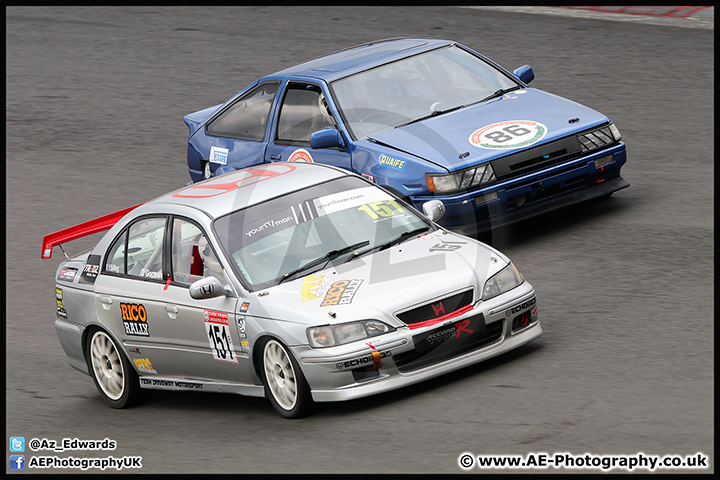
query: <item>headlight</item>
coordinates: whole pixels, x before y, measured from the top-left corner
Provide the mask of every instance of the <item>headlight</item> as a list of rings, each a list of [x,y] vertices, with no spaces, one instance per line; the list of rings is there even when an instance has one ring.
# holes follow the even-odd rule
[[[475,187],[492,182],[496,179],[494,172],[490,164],[485,164],[457,172],[445,174],[426,174],[426,182],[431,193],[450,193],[454,191],[463,190]]]
[[[613,123],[609,123],[611,124],[577,136],[579,141],[580,141],[583,154],[594,150],[596,150],[621,140],[621,136],[619,131]]]
[[[483,301],[487,300],[504,293],[522,284],[524,280],[521,274],[511,261],[506,267],[486,281],[483,290]]]
[[[317,348],[335,346],[344,344],[384,334],[395,330],[396,329],[378,320],[363,320],[360,321],[336,325],[329,325],[317,327],[312,327],[307,329],[307,335],[310,346]]]

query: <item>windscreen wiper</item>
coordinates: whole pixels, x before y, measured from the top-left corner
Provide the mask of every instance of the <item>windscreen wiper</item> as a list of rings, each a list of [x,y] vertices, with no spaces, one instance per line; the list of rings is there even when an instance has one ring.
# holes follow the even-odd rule
[[[428,114],[418,118],[399,124],[393,128],[399,128],[431,118],[437,116],[452,112],[452,111],[459,110],[467,105],[459,105],[457,106],[442,110],[435,110]]]
[[[400,243],[420,233],[426,232],[432,227],[424,226],[410,231],[404,232],[391,240],[382,244],[369,249],[362,252],[356,252],[353,256],[349,257],[346,261],[347,262],[361,255],[371,252],[384,250],[392,246]]]
[[[490,95],[476,102],[471,103],[473,104],[480,103],[487,101],[505,94],[515,90],[518,89],[518,86],[512,86],[514,87],[503,89],[501,89],[497,90]]]
[[[365,246],[369,244],[370,242],[366,240],[340,249],[332,250],[322,256],[308,262],[295,269],[290,272],[285,274],[279,279],[278,284],[279,284],[298,273],[313,267],[324,262],[326,263],[345,254]]]

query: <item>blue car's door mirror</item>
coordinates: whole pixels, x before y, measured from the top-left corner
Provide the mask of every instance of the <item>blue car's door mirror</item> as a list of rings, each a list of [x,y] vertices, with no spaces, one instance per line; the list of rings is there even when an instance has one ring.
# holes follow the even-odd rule
[[[535,78],[534,73],[530,65],[525,65],[514,69],[513,73],[518,79],[527,84],[528,84]]]
[[[333,128],[329,128],[311,134],[310,145],[312,149],[327,148],[338,147],[343,149],[345,145],[341,133],[337,130]]]

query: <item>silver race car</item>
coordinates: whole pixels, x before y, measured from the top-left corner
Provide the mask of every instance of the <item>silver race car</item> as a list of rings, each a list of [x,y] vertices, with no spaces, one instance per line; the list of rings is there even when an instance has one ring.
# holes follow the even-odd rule
[[[292,418],[304,415],[315,402],[348,400],[399,388],[453,371],[519,347],[541,335],[534,290],[508,258],[482,242],[444,230],[433,222],[445,212],[442,202],[433,199],[423,205],[424,215],[362,177],[331,166],[301,163],[274,163],[245,169],[187,186],[154,200],[45,236],[42,257],[50,259],[54,245],[109,229],[93,250],[62,262],[56,273],[57,334],[71,366],[91,376],[105,402],[118,409],[137,403],[151,389],[215,391],[267,397],[282,416]]]

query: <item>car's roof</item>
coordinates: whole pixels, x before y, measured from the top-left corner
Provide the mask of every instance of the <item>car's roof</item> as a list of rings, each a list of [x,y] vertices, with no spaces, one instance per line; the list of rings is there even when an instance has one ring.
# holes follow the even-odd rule
[[[328,81],[360,71],[372,66],[398,59],[442,46],[455,43],[447,40],[414,38],[392,38],[372,42],[352,47],[333,53],[284,69],[267,77],[304,76],[320,78]]]
[[[250,167],[193,184],[154,199],[145,204],[148,208],[157,211],[162,211],[162,204],[183,205],[198,209],[206,213],[212,218],[216,218],[241,208],[260,203],[275,197],[333,179],[352,174],[344,170],[330,166],[313,163],[295,162],[297,163],[277,162]]]

